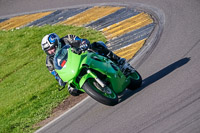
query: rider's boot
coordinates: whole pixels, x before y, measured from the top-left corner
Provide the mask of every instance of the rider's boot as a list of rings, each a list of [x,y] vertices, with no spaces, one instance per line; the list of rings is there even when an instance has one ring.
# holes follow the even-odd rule
[[[134,68],[127,62],[125,58],[122,58],[118,56],[111,51],[110,50],[107,56],[108,58],[112,60],[112,61],[116,63],[116,64],[125,75],[127,75],[133,72],[134,72]]]
[[[68,84],[68,89],[69,93],[73,96],[78,96],[83,93],[85,93],[77,89],[76,88],[69,85]]]

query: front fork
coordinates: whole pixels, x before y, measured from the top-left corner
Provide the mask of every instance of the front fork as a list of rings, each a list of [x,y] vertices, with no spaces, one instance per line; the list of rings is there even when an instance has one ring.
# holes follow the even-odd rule
[[[82,87],[82,86],[87,80],[87,79],[91,78],[95,79],[96,83],[100,84],[99,85],[99,87],[97,84],[96,88],[103,92],[107,93],[108,94],[112,93],[112,92],[108,86],[100,79],[89,69],[88,68],[87,72],[82,78],[79,83],[79,86]]]
[[[102,87],[98,88],[100,87],[95,87],[98,89],[103,92],[108,94],[112,94],[112,92],[110,88],[106,85],[105,85],[101,79],[100,79],[95,75],[88,69],[87,72],[88,73],[92,75],[97,83]],[[97,84],[97,86],[98,86],[98,85]]]
[[[93,76],[95,80],[103,89],[105,86],[106,85],[102,82],[104,81],[102,81],[95,75],[91,72],[92,71],[88,69],[87,72],[89,74],[91,74],[92,78]]]

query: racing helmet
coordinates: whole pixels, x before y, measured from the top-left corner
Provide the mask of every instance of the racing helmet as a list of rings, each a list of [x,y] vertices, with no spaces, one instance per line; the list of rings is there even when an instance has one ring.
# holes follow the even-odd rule
[[[51,33],[49,34],[44,36],[42,40],[41,45],[42,49],[46,54],[51,56],[55,54],[56,48],[58,47],[58,43],[60,43],[60,41],[58,40],[60,40],[59,36],[55,33]]]

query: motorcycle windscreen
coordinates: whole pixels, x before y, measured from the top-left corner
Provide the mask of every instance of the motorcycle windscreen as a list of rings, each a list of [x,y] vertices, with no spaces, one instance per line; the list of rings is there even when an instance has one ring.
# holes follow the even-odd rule
[[[81,57],[83,57],[79,55],[72,52],[71,49],[71,48],[67,49],[63,49],[64,50],[60,51],[60,55],[57,55],[57,58],[54,58],[56,64],[54,64],[55,66],[56,71],[60,77],[64,82],[68,82],[69,81],[75,77],[76,77],[79,72],[80,62],[81,64]],[[67,50],[67,53],[66,51]]]

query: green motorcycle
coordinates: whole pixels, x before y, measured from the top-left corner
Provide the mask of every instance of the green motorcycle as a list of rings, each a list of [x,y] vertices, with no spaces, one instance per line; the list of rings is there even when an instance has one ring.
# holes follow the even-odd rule
[[[83,92],[85,92],[94,99],[99,102],[106,105],[112,106],[117,104],[118,102],[118,95],[123,92],[126,88],[133,90],[136,89],[141,86],[142,82],[142,79],[139,73],[135,70],[130,73],[131,74],[125,75],[123,73],[117,65],[109,59],[92,51],[88,50],[84,51],[83,52],[78,54],[74,52],[73,48],[70,47],[66,45],[58,50],[57,51],[55,55],[54,60],[55,69],[58,74],[60,77],[64,82],[68,82],[68,84],[75,87],[79,90]]]

